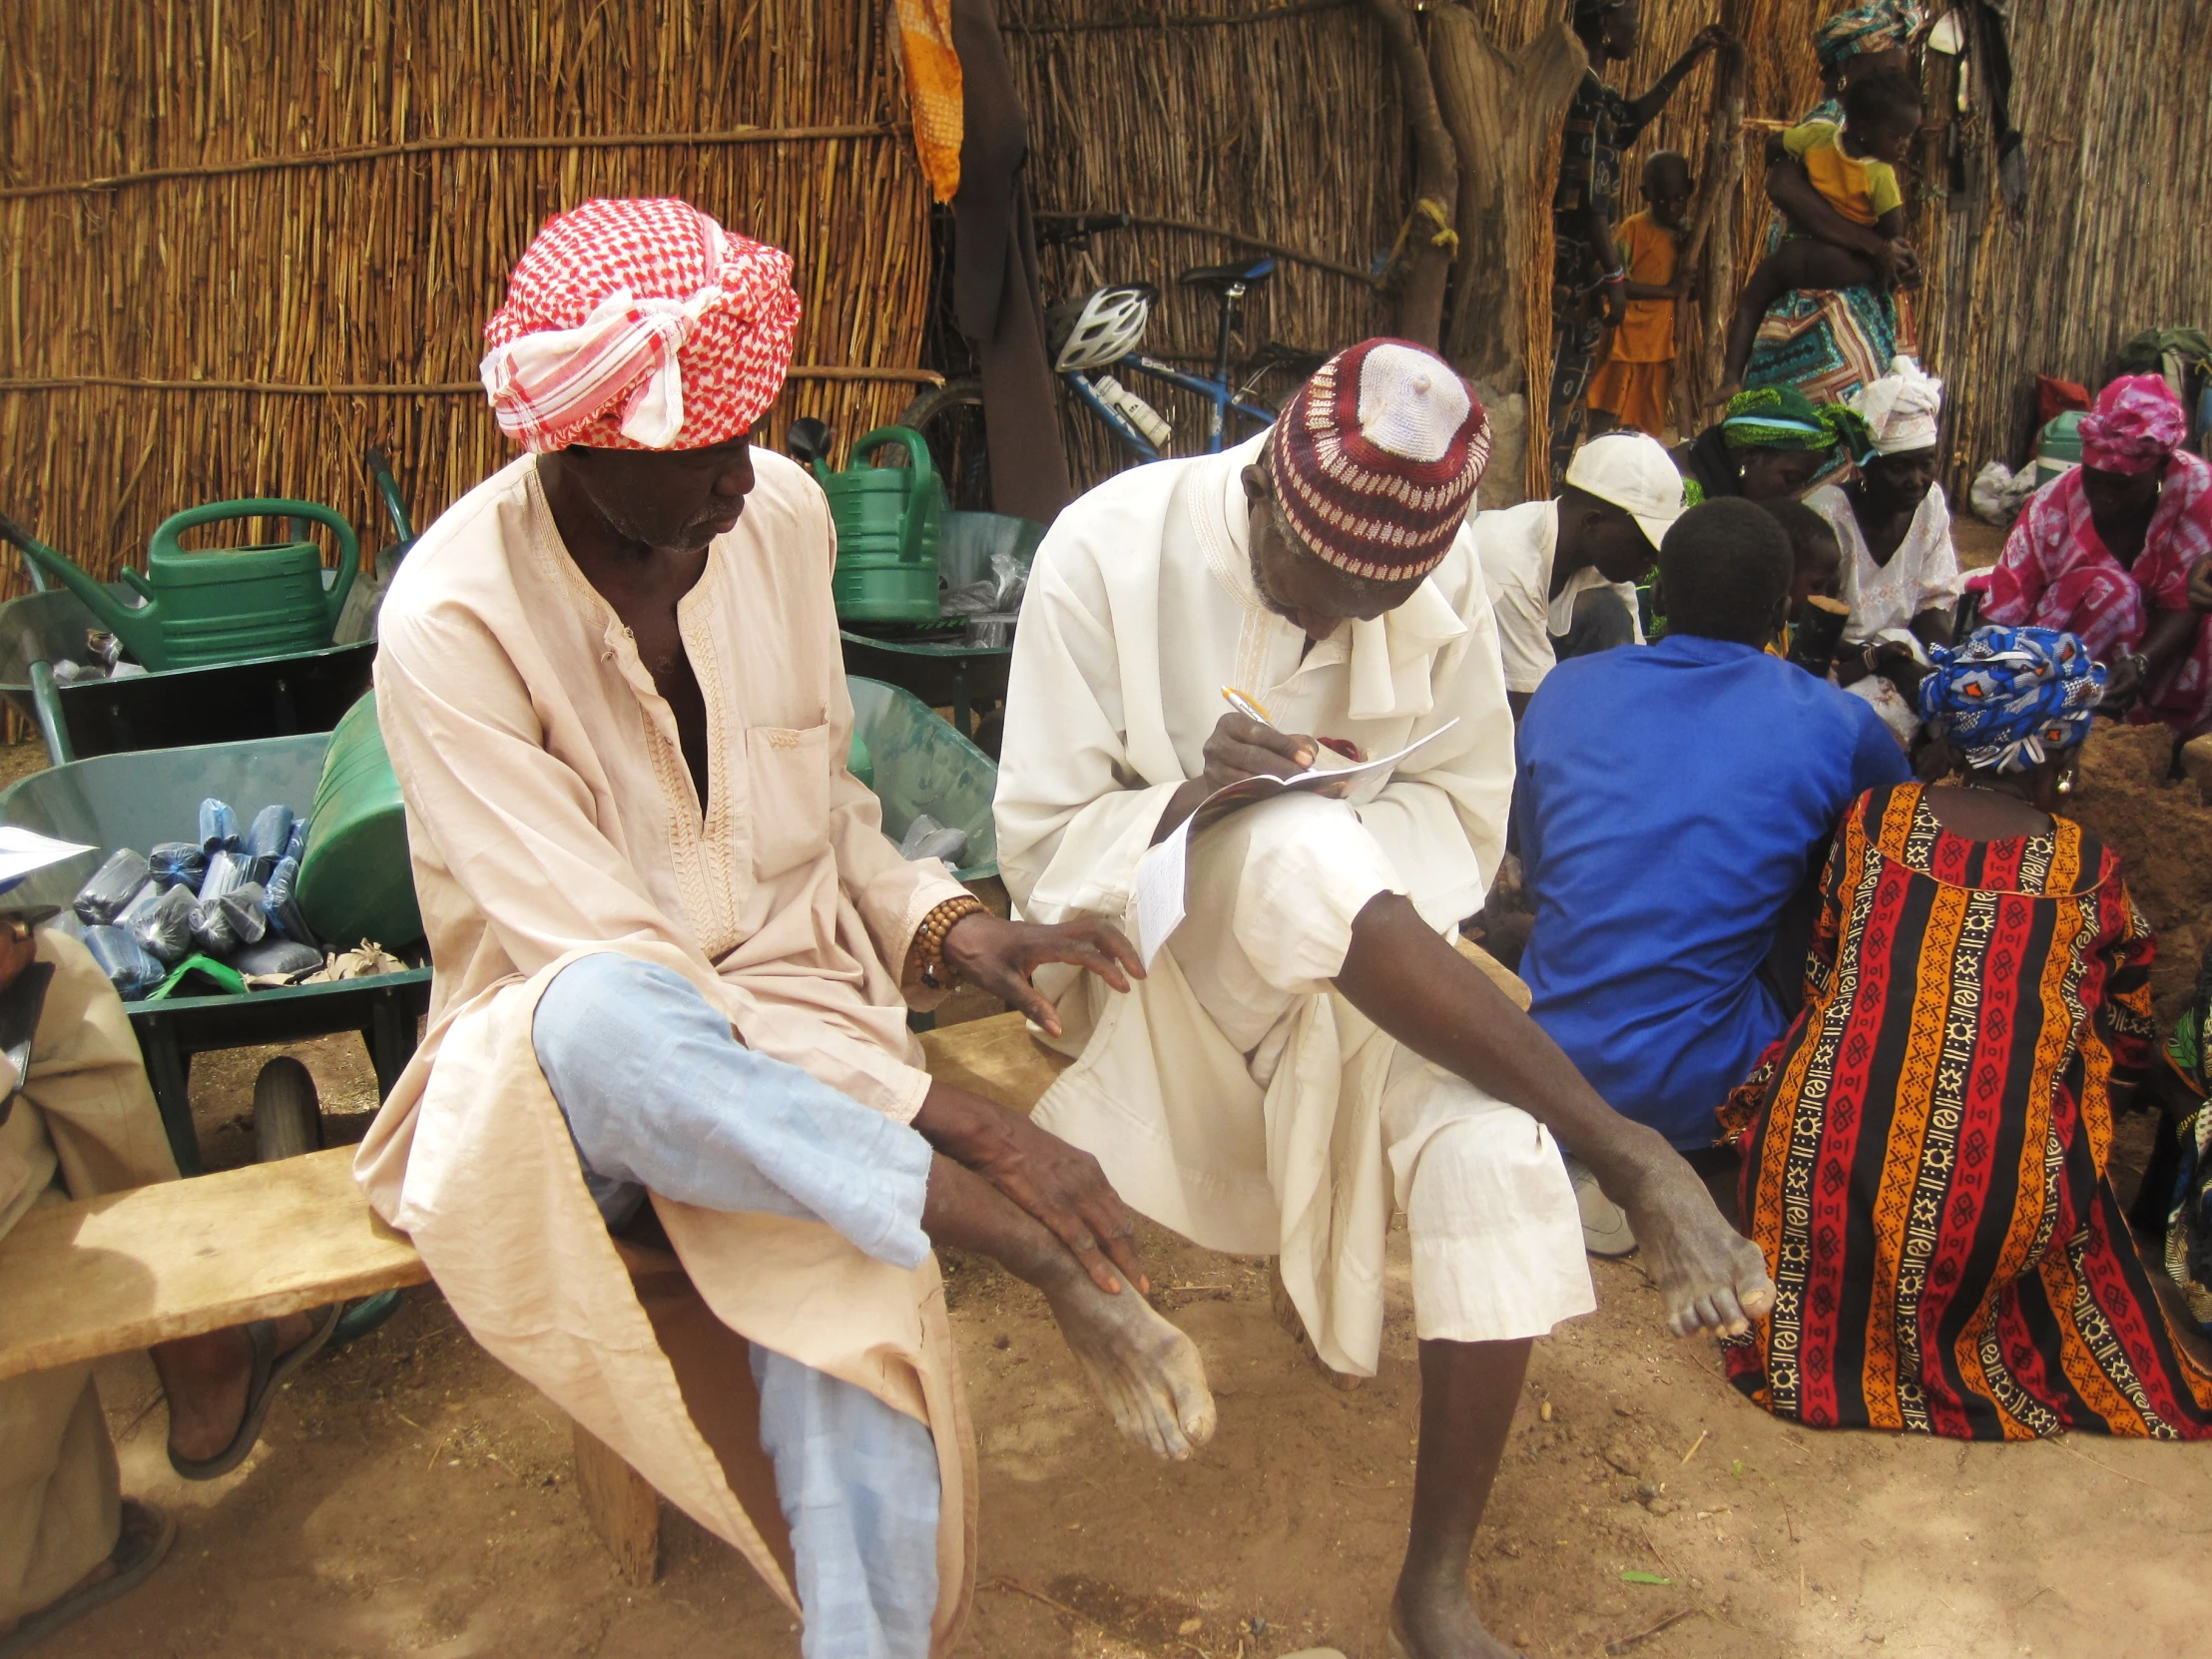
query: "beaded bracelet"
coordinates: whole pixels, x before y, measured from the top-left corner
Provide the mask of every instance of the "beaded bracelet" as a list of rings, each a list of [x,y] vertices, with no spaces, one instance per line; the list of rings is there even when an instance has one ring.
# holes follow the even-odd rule
[[[963,893],[940,902],[927,913],[917,928],[909,948],[910,956],[919,960],[919,982],[932,990],[950,989],[951,976],[945,973],[942,949],[945,938],[956,924],[967,916],[986,911],[983,903],[971,894]]]

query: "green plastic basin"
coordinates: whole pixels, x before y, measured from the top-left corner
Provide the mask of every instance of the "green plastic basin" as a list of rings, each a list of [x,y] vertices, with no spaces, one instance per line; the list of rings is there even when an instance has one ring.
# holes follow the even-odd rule
[[[349,710],[331,733],[319,784],[313,795],[308,841],[301,862],[296,898],[307,923],[317,935],[343,950],[366,938],[396,952],[421,937],[424,931],[413,885],[402,797],[380,732],[373,689]]]

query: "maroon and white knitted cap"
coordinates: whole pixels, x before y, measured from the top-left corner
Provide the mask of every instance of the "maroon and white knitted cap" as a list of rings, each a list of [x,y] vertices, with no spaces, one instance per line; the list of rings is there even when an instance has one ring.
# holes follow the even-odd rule
[[[1274,428],[1268,445],[1273,482],[1285,517],[1305,547],[1333,566],[1363,577],[1396,581],[1427,574],[1443,560],[1473,499],[1491,449],[1486,415],[1471,389],[1447,363],[1424,348],[1402,340],[1376,338],[1354,345],[1331,359],[1295,394]]]

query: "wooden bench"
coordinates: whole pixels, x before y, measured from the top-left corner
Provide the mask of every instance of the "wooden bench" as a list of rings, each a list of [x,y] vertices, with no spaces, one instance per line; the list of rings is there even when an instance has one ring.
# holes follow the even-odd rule
[[[430,1275],[409,1241],[375,1216],[350,1174],[354,1148],[338,1147],[286,1159],[31,1211],[0,1242],[0,1380],[426,1282]],[[929,1031],[922,1038],[931,1072],[956,1085],[1025,1111],[1066,1062],[1033,1043],[1016,1014]],[[628,1580],[650,1583],[657,1567],[658,1501],[650,1485],[580,1426],[574,1430],[578,1486],[588,1513]]]
[[[422,1283],[430,1276],[408,1240],[375,1217],[351,1176],[352,1147],[337,1147],[292,1158],[31,1211],[0,1243],[0,1379],[134,1351],[162,1342]],[[1030,1037],[1021,1016],[1011,1013],[926,1032],[921,1039],[932,1076],[1014,1110],[1028,1112],[1068,1062]],[[631,1582],[651,1582],[657,1566],[658,1500],[649,1484],[580,1426],[574,1430],[579,1490],[593,1523]],[[1525,1007],[1527,994],[1517,979],[1470,946],[1465,951]]]

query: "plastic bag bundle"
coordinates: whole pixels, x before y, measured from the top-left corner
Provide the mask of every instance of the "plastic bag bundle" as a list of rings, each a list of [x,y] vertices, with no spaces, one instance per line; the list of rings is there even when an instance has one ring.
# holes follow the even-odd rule
[[[241,950],[231,963],[239,972],[250,977],[269,975],[288,976],[315,970],[322,965],[323,959],[320,951],[311,946],[274,935]]]
[[[211,798],[202,802],[199,811],[199,839],[203,849],[212,854],[219,851],[237,851],[241,845],[240,828],[236,814],[230,806],[219,800]]]
[[[260,883],[250,881],[235,888],[217,901],[227,922],[241,944],[250,945],[260,943],[270,930],[270,921],[265,908],[265,890]]]
[[[295,863],[303,859],[308,832],[309,820],[295,817],[280,857],[291,858]]]
[[[160,986],[167,974],[163,964],[139,945],[130,934],[113,925],[97,924],[86,927],[84,942],[98,964],[122,997],[133,1000]]]
[[[191,916],[196,901],[191,890],[179,884],[161,890],[155,900],[131,922],[129,931],[140,947],[164,963],[173,965],[192,950]]]
[[[287,806],[273,805],[263,809],[255,818],[245,836],[242,849],[253,861],[252,879],[264,882],[284,853],[292,831],[293,814]]]
[[[317,942],[298,907],[295,894],[299,866],[296,856],[288,854],[280,859],[265,883],[264,907],[272,924],[285,937],[302,945],[315,946]]]
[[[938,858],[956,867],[968,852],[969,838],[965,831],[942,825],[923,813],[911,822],[899,845],[900,856],[910,861],[926,857]]]
[[[196,893],[207,872],[209,854],[197,842],[168,841],[157,843],[148,855],[151,877],[162,886],[182,885]]]
[[[208,872],[192,910],[190,925],[194,939],[206,953],[223,959],[236,950],[242,942],[223,910],[222,899],[246,883],[249,867],[246,859],[237,852],[219,851],[210,855]]]
[[[112,923],[118,913],[149,879],[149,864],[145,855],[125,847],[110,855],[78,891],[73,901],[72,909],[87,925]]]
[[[142,884],[127,902],[113,915],[112,924],[128,931],[134,930],[138,922],[160,898],[163,889],[151,879]]]

